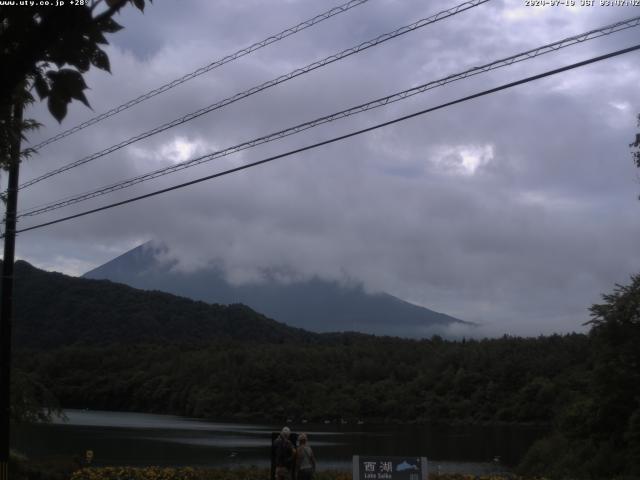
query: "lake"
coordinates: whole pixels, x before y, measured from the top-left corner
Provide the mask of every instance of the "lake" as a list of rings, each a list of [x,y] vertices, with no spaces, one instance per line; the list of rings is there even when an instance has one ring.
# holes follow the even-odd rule
[[[12,447],[34,459],[79,455],[83,456],[86,450],[94,450],[94,465],[138,465],[234,467],[253,465],[263,467],[269,466],[271,432],[281,430],[280,424],[214,422],[175,416],[100,411],[65,410],[66,420],[56,420],[50,424],[21,425],[12,431]],[[543,429],[511,426],[433,427],[409,425],[329,424],[289,424],[294,432],[307,432],[318,461],[319,469],[351,469],[351,455],[376,455],[427,456],[430,471],[488,474],[506,470],[518,462],[531,444],[545,433]]]

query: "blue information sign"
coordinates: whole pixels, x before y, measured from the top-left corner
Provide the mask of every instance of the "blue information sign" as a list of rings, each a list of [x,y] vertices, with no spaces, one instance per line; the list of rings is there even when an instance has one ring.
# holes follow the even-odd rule
[[[428,480],[427,461],[426,457],[401,457],[395,456],[391,457],[375,456],[353,456],[353,480]]]

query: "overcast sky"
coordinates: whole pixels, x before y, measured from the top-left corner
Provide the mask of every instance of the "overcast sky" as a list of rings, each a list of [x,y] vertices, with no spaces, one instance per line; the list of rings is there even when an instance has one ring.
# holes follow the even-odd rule
[[[18,256],[44,269],[79,275],[150,239],[164,241],[183,269],[196,269],[212,260],[222,261],[232,282],[260,281],[258,272],[266,267],[281,267],[299,278],[361,281],[369,291],[385,291],[412,302],[482,325],[485,333],[533,335],[584,330],[590,304],[640,270],[640,186],[628,146],[638,130],[635,117],[640,111],[640,53],[634,53],[479,99],[253,169],[98,214],[18,236]],[[525,7],[524,0],[492,1],[261,93],[20,192],[20,209],[68,196],[215,150],[490,61],[639,14],[638,7]],[[86,77],[93,111],[75,104],[61,126],[38,104],[28,113],[46,125],[32,139],[37,142],[201,66],[337,5],[333,0],[198,0],[181,1],[157,0],[142,14],[130,6],[117,18],[127,29],[110,36],[111,75],[94,69]],[[23,181],[321,58],[455,5],[453,1],[371,0],[365,4],[200,77],[48,147],[22,166]],[[194,168],[67,209],[23,221],[22,227],[174,184],[381,122],[504,83],[634,44],[640,37],[636,28],[424,93],[405,101]]]

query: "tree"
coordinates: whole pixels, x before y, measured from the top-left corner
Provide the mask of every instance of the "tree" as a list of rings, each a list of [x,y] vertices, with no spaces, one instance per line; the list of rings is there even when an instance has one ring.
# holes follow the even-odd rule
[[[109,58],[100,46],[108,43],[104,34],[114,33],[123,28],[112,18],[129,0],[105,0],[106,7],[101,13],[96,13],[103,0],[79,0],[73,4],[47,5],[37,2],[33,5],[0,6],[0,64],[2,68],[0,75],[0,167],[8,170],[8,189],[3,199],[6,203],[3,264],[2,269],[2,295],[0,309],[0,479],[5,480],[9,457],[9,428],[11,413],[11,337],[13,278],[19,163],[30,151],[22,151],[21,142],[27,130],[39,127],[34,120],[23,120],[24,105],[34,100],[31,92],[33,88],[41,100],[47,99],[49,111],[60,123],[66,115],[68,104],[74,99],[90,106],[84,92],[87,87],[82,75],[92,66],[110,71]],[[142,12],[146,0],[130,0]],[[29,403],[24,403],[21,407],[31,408]]]
[[[640,458],[634,456],[640,449],[640,347],[640,275],[634,275],[629,285],[617,285],[613,293],[603,296],[604,303],[593,305],[590,310],[593,318],[589,323],[593,326],[590,333],[596,353],[592,382],[592,398],[594,407],[590,421],[591,434],[603,456],[610,451],[606,460],[610,468],[613,464],[620,469],[620,473],[640,474]]]
[[[47,422],[51,420],[53,416],[63,416],[62,410],[58,407],[58,401],[49,388],[47,388],[37,376],[22,369],[16,369],[12,372],[11,405],[11,419],[12,423],[36,422]]]
[[[632,149],[632,156],[633,156],[636,167],[640,168],[640,132],[636,134],[636,137],[634,142],[629,145]],[[640,127],[640,113],[638,116],[638,127]]]
[[[531,448],[521,466],[522,473],[533,475],[550,475],[556,477],[574,477],[587,476],[594,478],[625,476],[636,479],[640,474],[640,274],[631,277],[629,285],[617,285],[612,293],[603,295],[603,303],[592,305],[589,338],[593,364],[584,393],[567,405],[556,417],[556,428],[552,435],[539,441]],[[640,132],[630,146],[635,165],[640,169]],[[640,128],[640,114],[637,122]]]
[[[589,348],[593,364],[588,374],[584,391],[565,406],[555,419],[555,429],[550,435],[533,445],[520,466],[520,473],[527,475],[539,475],[555,478],[637,478],[640,474],[640,347],[640,275],[632,276],[630,285],[617,285],[612,293],[603,295],[603,302],[590,307],[592,319],[588,322],[592,327],[589,333]]]
[[[629,145],[632,150],[632,156],[635,164],[637,168],[640,168],[640,131],[636,136],[635,140]],[[640,113],[638,116],[638,127],[640,127]],[[640,200],[640,195],[639,198]]]
[[[103,0],[82,0],[82,5],[42,6],[0,6],[0,63],[3,67],[0,77],[0,166],[6,169],[10,163],[12,138],[23,136],[24,131],[39,125],[33,121],[21,122],[16,133],[14,106],[34,100],[30,90],[34,89],[41,100],[47,99],[49,111],[60,123],[66,115],[68,104],[74,99],[90,106],[84,92],[87,87],[82,75],[92,66],[110,72],[109,58],[100,46],[108,44],[105,35],[117,32],[123,28],[111,18],[129,1],[142,11],[145,5],[144,0],[107,0],[105,9],[100,13],[95,13]]]

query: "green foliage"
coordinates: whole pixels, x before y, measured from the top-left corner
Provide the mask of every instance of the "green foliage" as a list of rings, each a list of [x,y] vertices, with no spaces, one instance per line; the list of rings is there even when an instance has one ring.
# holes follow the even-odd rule
[[[543,475],[562,476],[566,473],[571,473],[565,471],[565,465],[557,465],[558,461],[558,452],[567,452],[567,440],[557,433],[536,442],[529,450],[519,466],[519,470],[529,475],[541,476]],[[566,455],[563,461],[566,462]]]
[[[22,455],[11,450],[9,461],[9,478],[12,480],[69,480],[73,472],[78,470],[81,466],[79,459],[72,459],[65,457],[51,457],[44,461],[33,461]]]
[[[640,168],[640,133],[637,133],[636,136],[635,141],[630,144],[630,146],[632,149],[632,154],[636,167]],[[638,115],[638,127],[640,127],[640,115]]]
[[[630,284],[625,286],[618,285],[612,294],[603,295],[604,303],[591,306],[593,328],[590,333],[595,350],[595,367],[593,371],[591,396],[594,407],[590,423],[592,438],[600,448],[603,463],[616,472],[640,474],[640,461],[635,454],[640,448],[638,434],[638,415],[640,405],[640,274],[632,277]]]
[[[70,480],[179,480],[204,480],[206,477],[211,479],[216,478],[204,469],[196,469],[189,467],[178,468],[166,467],[104,467],[100,468],[85,468],[73,473]],[[246,479],[253,478],[249,475]],[[263,476],[261,480],[265,480]]]
[[[0,10],[0,41],[3,45],[0,57],[4,72],[1,78],[1,84],[4,102],[27,81],[32,83],[41,99],[49,98],[51,112],[60,122],[66,112],[66,106],[73,98],[87,103],[82,90],[87,88],[81,76],[88,71],[91,65],[106,71],[110,70],[108,58],[101,46],[108,44],[105,34],[116,32],[122,28],[111,17],[126,4],[127,0],[108,1],[107,9],[99,14],[94,14],[95,7],[101,2],[84,2],[71,8],[59,8],[37,4],[28,8],[4,8]],[[130,0],[142,12],[145,4],[144,0]],[[64,103],[64,112],[60,109]],[[64,68],[66,64],[72,68]]]
[[[26,140],[26,134],[31,131],[39,128],[42,124],[32,119],[25,120],[14,116],[15,110],[13,104],[0,101],[0,168],[8,168],[12,158],[12,149],[19,145],[22,140]],[[34,99],[30,92],[26,90],[22,90],[12,97],[14,103],[19,104],[25,107],[33,103]],[[19,151],[19,160],[29,158],[33,153],[33,149],[27,148]],[[3,203],[6,202],[6,192],[1,192],[0,197]]]
[[[31,372],[28,373],[21,369],[13,369],[11,376],[11,411],[10,413],[11,421],[16,423],[31,422],[49,422],[54,415],[60,416],[62,412],[57,406],[57,399],[35,374]]]
[[[66,117],[68,105],[73,99],[90,106],[84,92],[88,88],[82,76],[92,66],[110,72],[109,58],[100,45],[108,44],[105,34],[116,32],[122,28],[111,18],[129,0],[109,0],[103,13],[95,14],[95,7],[102,2],[87,1],[72,8],[43,5],[50,2],[38,2],[27,7],[0,8],[0,64],[2,68],[0,79],[0,164],[5,169],[11,160],[11,150],[14,138],[39,125],[34,120],[26,120],[23,125],[16,125],[14,106],[27,104],[34,99],[30,91],[34,90],[41,100],[47,99],[49,112],[60,122]],[[145,0],[130,0],[142,12]]]
[[[18,366],[41,381],[67,407],[176,413],[195,417],[275,419],[306,418],[310,420],[345,419],[352,420],[451,423],[548,423],[566,403],[583,397],[584,379],[590,367],[589,339],[583,335],[553,336],[527,339],[507,337],[492,340],[453,342],[438,337],[421,341],[356,334],[316,334],[277,323],[241,305],[210,305],[159,292],[143,291],[105,281],[90,280],[41,271],[23,262],[16,262],[15,333]]]
[[[42,76],[36,77],[41,87],[37,91],[41,98],[48,98],[48,107],[50,112],[59,122],[66,116],[67,110],[67,106],[73,98],[80,101],[89,107],[89,104],[83,91],[88,88],[79,71],[64,68],[57,71],[51,71],[47,72],[47,77],[48,83]]]
[[[555,417],[556,430],[552,436],[539,442],[530,451],[521,466],[522,473],[535,474],[542,472],[556,478],[564,478],[571,476],[578,478],[638,478],[640,472],[640,275],[632,276],[630,285],[617,285],[612,294],[603,295],[604,302],[591,306],[592,328],[589,334],[589,349],[592,353],[593,366],[588,375],[586,387],[581,395],[559,412]]]
[[[315,341],[315,335],[271,320],[242,305],[211,305],[164,293],[144,291],[106,281],[80,279],[36,269],[25,262],[17,261],[15,267],[15,320],[14,339],[17,346],[37,349],[76,344],[100,344],[152,342],[165,343],[202,343],[217,339],[239,339],[272,342],[292,341],[297,342]]]
[[[500,423],[543,424],[551,421],[553,413],[561,408],[563,399],[577,397],[580,393],[567,388],[566,379],[569,372],[579,376],[584,369],[583,358],[588,355],[587,340],[583,335],[534,339],[500,339],[477,342],[443,342],[436,346],[432,342],[370,337],[357,338],[349,346],[325,339],[307,343],[264,343],[224,340],[198,344],[143,344],[91,346],[78,345],[43,351],[24,351],[16,357],[22,368],[48,379],[47,384],[65,407],[169,413],[205,418],[280,420],[291,418],[315,421],[343,419],[390,422],[453,423]],[[514,360],[522,364],[520,378],[514,385],[510,377],[500,377],[500,365]],[[378,377],[362,376],[356,365],[361,364],[365,358],[371,363],[373,369],[389,373]],[[583,353],[579,358],[561,356],[564,344]],[[500,357],[495,363],[480,365],[474,359],[484,355]],[[519,348],[508,356],[500,355],[506,344],[518,342]],[[456,377],[474,379],[473,383],[456,385]],[[411,379],[393,372],[414,371]],[[552,399],[544,392],[547,388],[556,394]],[[561,375],[548,368],[552,361]],[[458,364],[456,369],[447,368],[451,364]]]
[[[527,339],[507,337],[492,340],[453,342],[438,337],[421,341],[353,334],[317,334],[290,327],[267,318],[242,305],[210,305],[159,292],[143,291],[105,281],[90,280],[41,271],[23,262],[16,263],[15,316],[16,362],[25,372],[47,381],[42,383],[67,407],[173,413],[198,417],[241,419],[266,419],[305,418],[319,421],[330,419],[442,423],[549,423],[564,405],[584,397],[585,379],[590,368],[589,339],[583,335],[553,336]]]

